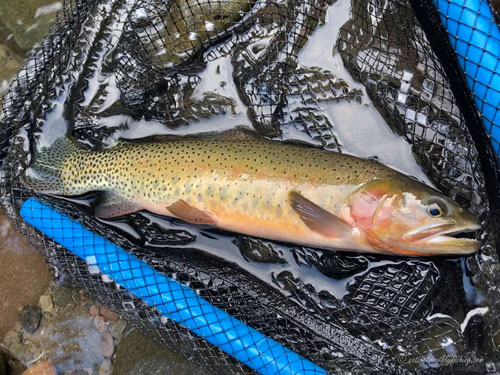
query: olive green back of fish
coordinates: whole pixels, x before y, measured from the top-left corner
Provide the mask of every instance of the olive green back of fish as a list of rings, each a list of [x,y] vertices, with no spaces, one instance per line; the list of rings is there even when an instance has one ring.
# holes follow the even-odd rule
[[[310,183],[316,185],[358,185],[376,178],[389,178],[398,173],[376,162],[313,148],[257,139],[245,140],[188,140],[147,143],[134,142],[122,143],[119,147],[97,152],[92,152],[81,150],[67,138],[61,138],[49,149],[45,149],[27,171],[24,178],[25,183],[35,191],[69,195],[79,194],[92,190],[120,191],[125,195],[130,195],[138,189],[147,193],[168,188],[170,182],[176,183],[181,180],[200,180],[215,173],[224,179],[237,179],[243,176],[259,179],[293,181],[297,183]]]
[[[136,160],[142,159],[141,166],[146,160],[150,160],[159,168],[165,167],[156,164],[155,158],[159,158],[163,155],[162,163],[176,171],[180,176],[191,170],[194,174],[193,178],[201,177],[201,171],[218,171],[259,176],[271,179],[289,179],[299,182],[310,182],[314,184],[351,184],[356,185],[376,178],[393,177],[397,172],[373,161],[365,160],[348,155],[331,152],[309,147],[257,139],[245,140],[219,140],[171,141],[158,144],[132,145],[130,149],[123,148],[122,152],[131,152],[135,147],[143,148],[134,152]]]

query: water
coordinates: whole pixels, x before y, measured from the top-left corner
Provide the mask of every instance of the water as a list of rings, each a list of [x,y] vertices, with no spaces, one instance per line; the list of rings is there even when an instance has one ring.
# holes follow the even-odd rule
[[[10,78],[14,75],[21,64],[26,54],[39,42],[48,30],[51,21],[54,17],[56,12],[62,7],[62,2],[55,2],[52,0],[24,0],[18,1],[6,0],[1,2],[0,7],[0,64],[2,68],[0,72],[0,94],[6,91]]]

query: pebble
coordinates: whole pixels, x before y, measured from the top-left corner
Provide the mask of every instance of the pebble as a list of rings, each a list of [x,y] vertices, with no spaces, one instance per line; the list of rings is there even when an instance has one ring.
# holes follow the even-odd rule
[[[61,286],[54,288],[52,295],[54,305],[58,308],[65,308],[75,300],[75,292],[71,289],[67,287]]]
[[[99,313],[100,309],[98,305],[92,305],[89,310],[90,315],[95,316],[99,315]]]
[[[113,325],[111,329],[111,333],[112,337],[116,339],[116,340],[120,340],[122,337],[127,324],[125,320],[121,319],[118,319]]]
[[[4,337],[3,340],[3,344],[8,347],[12,345],[12,344],[16,344],[21,342],[21,336],[19,332],[17,330],[13,329],[14,330],[10,330]]]
[[[112,364],[110,359],[105,358],[102,362],[99,368],[99,375],[107,375],[111,374],[112,370]]]
[[[100,332],[104,332],[108,330],[108,326],[99,316],[93,318],[94,325]]]
[[[21,375],[57,375],[56,369],[55,368],[50,361],[41,361],[36,363],[23,372]]]
[[[20,312],[20,323],[23,328],[29,333],[35,332],[38,328],[40,324],[42,317],[42,311],[39,307],[35,306],[27,306]]]
[[[53,301],[51,295],[42,295],[41,297],[40,295],[39,303],[41,307],[41,309],[45,312],[49,312],[53,311],[54,306]]]
[[[21,341],[22,339],[20,332],[16,330],[10,330],[5,336],[3,341],[3,345],[7,348],[12,356],[19,359],[23,359],[27,355],[28,349]]]
[[[101,337],[101,352],[104,357],[111,357],[114,351],[114,346],[113,339],[110,333],[108,332],[104,332]]]
[[[104,318],[106,320],[110,322],[114,322],[118,320],[119,317],[117,313],[106,308],[102,306],[100,306],[100,310],[99,308],[100,313]]]

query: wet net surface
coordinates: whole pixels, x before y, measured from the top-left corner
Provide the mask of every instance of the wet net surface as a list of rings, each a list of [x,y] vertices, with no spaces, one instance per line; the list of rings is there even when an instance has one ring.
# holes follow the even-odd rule
[[[455,98],[460,84],[449,79],[449,69],[428,38],[434,30],[421,22],[410,2],[332,1],[182,1],[107,0],[101,1],[67,1],[48,35],[15,78],[3,99],[0,126],[2,172],[0,184],[1,204],[21,230],[45,255],[63,280],[85,290],[104,304],[115,309],[144,331],[196,361],[221,373],[248,373],[254,372],[130,293],[99,270],[24,223],[18,213],[23,202],[34,195],[21,184],[19,176],[41,145],[68,131],[85,146],[97,149],[110,145],[117,137],[136,138],[145,136],[222,130],[242,123],[253,127],[258,133],[275,141],[297,140],[330,150],[374,157],[404,170],[396,161],[403,155],[364,154],[352,145],[364,138],[362,124],[353,121],[347,130],[338,111],[362,112],[376,116],[409,144],[408,149],[433,184],[483,219],[482,248],[476,255],[462,258],[407,259],[324,251],[288,245],[212,230],[202,229],[148,213],[135,213],[118,220],[98,221],[91,212],[97,193],[69,201],[45,196],[34,196],[114,243],[163,274],[195,290],[202,298],[332,373],[487,373],[499,362],[500,315],[497,212],[498,188],[487,175],[497,172],[497,165],[480,156],[489,145],[477,143],[471,133],[464,102]],[[372,139],[363,144],[381,142],[385,139]],[[416,176],[420,170],[406,169]]]

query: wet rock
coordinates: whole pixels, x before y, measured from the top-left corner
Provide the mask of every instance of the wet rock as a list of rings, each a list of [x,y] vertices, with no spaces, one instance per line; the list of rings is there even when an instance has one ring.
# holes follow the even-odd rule
[[[35,306],[27,306],[20,312],[20,322],[23,329],[30,333],[35,332],[38,328],[40,324],[42,317],[42,311],[39,307]]]
[[[76,297],[78,296],[75,291],[64,286],[60,286],[55,288],[52,295],[53,303],[56,308],[63,308],[75,301]]]
[[[19,343],[20,343],[22,338],[20,333],[16,330],[10,330],[5,336],[3,340],[3,345],[4,345],[8,348],[14,344]]]
[[[117,313],[106,308],[107,307],[102,306],[101,305],[99,309],[100,313],[105,320],[109,322],[113,322],[117,321],[119,317]]]
[[[111,329],[111,333],[112,337],[116,339],[116,340],[120,340],[122,337],[127,324],[125,320],[121,319],[120,319],[114,323]]]
[[[57,375],[56,369],[55,368],[50,361],[40,361],[42,362],[38,362],[32,366],[22,373],[22,375]]]
[[[108,329],[108,325],[104,322],[100,316],[97,316],[93,318],[94,326],[101,332],[106,332]]]
[[[85,371],[86,375],[95,374],[103,358],[101,353],[102,333],[95,328],[92,320],[88,315],[88,307],[84,304],[72,304],[43,320],[43,329],[39,329],[40,334],[35,337],[30,337],[30,341],[39,346],[43,351],[46,358],[50,358],[53,364],[57,366],[58,372],[62,374],[68,375],[77,370],[81,370]]]
[[[54,307],[53,301],[51,295],[41,295],[40,298],[39,303],[43,312],[52,312]]]
[[[101,337],[101,352],[104,357],[111,357],[114,351],[114,346],[113,339],[110,333],[108,332],[104,332]]]
[[[43,358],[50,358],[53,365],[57,367],[58,375],[97,375],[99,367],[104,357],[101,351],[101,345],[109,354],[113,352],[113,342],[108,333],[108,341],[111,345],[106,345],[109,349],[105,349],[103,343],[102,337],[103,333],[94,326],[94,317],[89,316],[89,308],[94,302],[87,299],[84,295],[80,295],[74,290],[70,293],[66,293],[65,288],[61,288],[62,293],[57,292],[59,296],[65,296],[55,301],[72,301],[63,307],[57,309],[57,313],[45,314],[37,331],[32,334],[24,334],[25,331],[18,328],[14,332],[7,335],[7,340],[3,342],[13,354],[25,362],[31,361],[38,358],[43,354]],[[105,323],[101,316],[100,321],[107,332],[111,326]],[[11,375],[20,375],[21,371]]]
[[[3,344],[14,357],[19,358],[23,358],[26,353],[27,349],[22,343],[22,337],[20,333],[16,330],[11,330],[6,334],[4,339]]]
[[[99,375],[108,375],[112,373],[112,364],[110,359],[104,359],[99,368]]]
[[[2,45],[0,45],[0,65],[5,66],[11,59],[11,53],[6,46]]]

